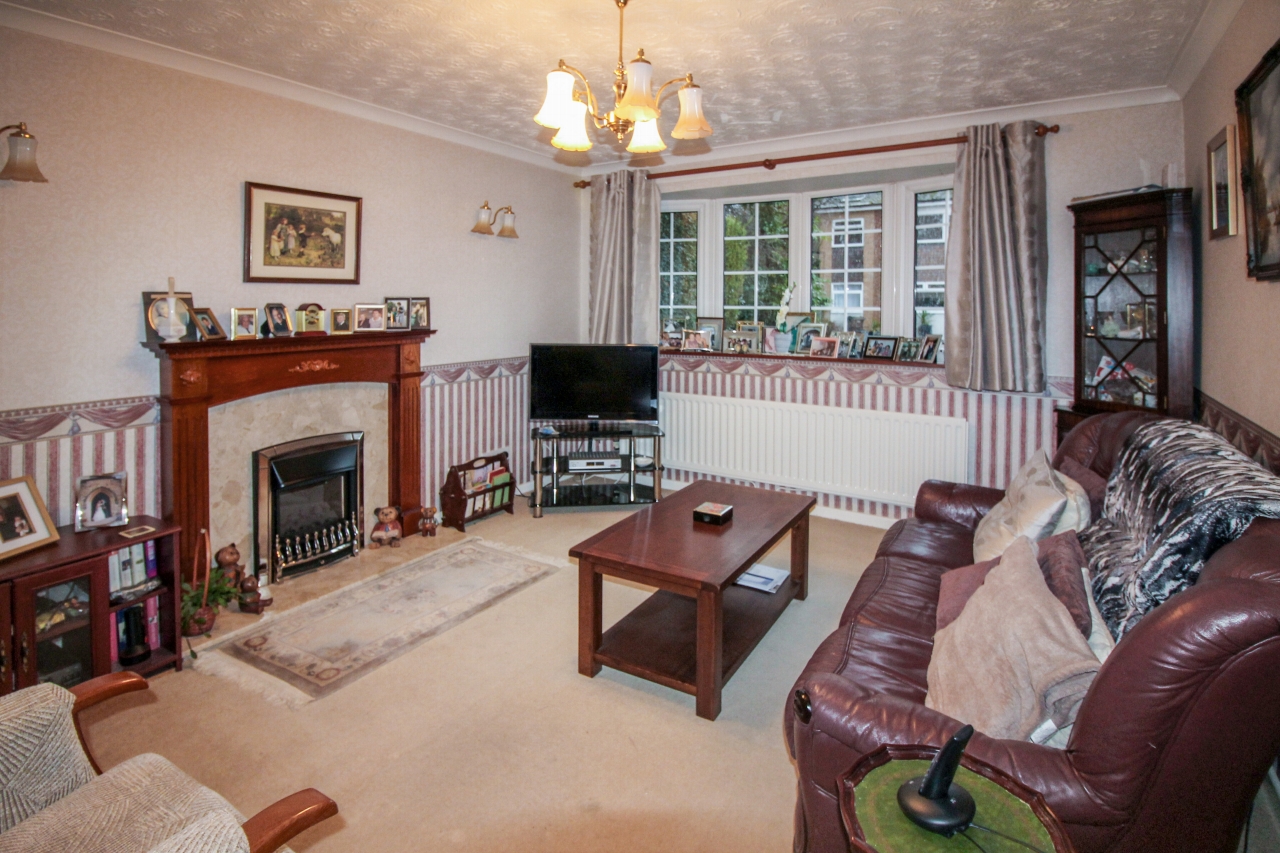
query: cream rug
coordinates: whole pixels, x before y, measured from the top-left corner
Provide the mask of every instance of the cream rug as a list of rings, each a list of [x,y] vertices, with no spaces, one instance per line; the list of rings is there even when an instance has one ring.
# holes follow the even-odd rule
[[[279,614],[272,614],[202,650],[194,666],[198,671],[231,679],[273,701],[295,707],[326,696],[350,684],[397,657],[567,564],[563,560],[527,553],[521,549],[471,538],[412,560],[402,566]]]

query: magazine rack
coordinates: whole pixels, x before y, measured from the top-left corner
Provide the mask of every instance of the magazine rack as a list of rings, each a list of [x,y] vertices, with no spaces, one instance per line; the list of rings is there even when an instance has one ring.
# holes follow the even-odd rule
[[[513,514],[514,481],[510,478],[509,454],[505,451],[495,455],[478,457],[450,468],[440,492],[443,525],[465,533],[465,525],[502,511]],[[481,488],[472,488],[470,484],[475,472],[487,468],[494,472],[500,468],[506,471],[507,479],[500,483],[491,483]]]

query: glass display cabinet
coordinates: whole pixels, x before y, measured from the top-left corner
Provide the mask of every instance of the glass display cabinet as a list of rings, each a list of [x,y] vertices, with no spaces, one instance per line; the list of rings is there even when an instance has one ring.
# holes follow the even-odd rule
[[[1192,416],[1193,294],[1191,189],[1164,189],[1080,202],[1070,206],[1075,218],[1075,400],[1071,412],[1060,413],[1060,422],[1106,411],[1145,410],[1187,419]]]

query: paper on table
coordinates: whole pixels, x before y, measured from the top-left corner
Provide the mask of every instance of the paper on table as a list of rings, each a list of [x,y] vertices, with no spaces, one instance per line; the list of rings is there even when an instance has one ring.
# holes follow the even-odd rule
[[[756,564],[740,575],[734,584],[770,593],[776,593],[791,574],[788,569],[782,569]]]

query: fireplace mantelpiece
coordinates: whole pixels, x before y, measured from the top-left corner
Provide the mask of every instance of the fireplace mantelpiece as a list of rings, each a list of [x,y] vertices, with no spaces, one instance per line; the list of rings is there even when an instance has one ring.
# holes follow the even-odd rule
[[[388,384],[388,504],[404,508],[406,526],[417,526],[421,503],[421,392],[420,345],[434,330],[370,332],[341,335],[176,343],[143,344],[160,358],[162,515],[192,534],[182,537],[182,568],[189,574],[197,531],[209,528],[209,479],[208,414],[210,407],[274,391],[310,385],[350,382],[379,382]]]

